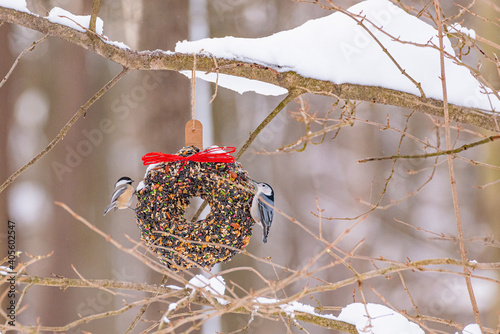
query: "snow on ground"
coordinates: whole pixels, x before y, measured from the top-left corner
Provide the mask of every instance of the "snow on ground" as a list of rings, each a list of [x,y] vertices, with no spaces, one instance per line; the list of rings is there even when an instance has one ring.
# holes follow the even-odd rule
[[[345,307],[344,307],[338,317],[338,320],[354,324],[359,333],[382,334],[398,334],[402,333],[411,334],[424,334],[424,331],[416,324],[408,320],[402,315],[387,307],[382,305],[370,303],[365,305],[361,303],[353,303]]]
[[[27,8],[26,0],[0,0],[0,7],[9,8],[19,11],[23,12],[30,13],[30,12]]]
[[[294,71],[305,77],[329,81],[337,84],[348,83],[384,87],[420,95],[416,85],[403,75],[376,41],[366,30],[350,17],[339,11],[325,17],[309,21],[294,29],[280,32],[270,36],[261,38],[243,38],[229,37],[178,42],[174,51],[182,53],[212,54],[217,57],[257,63],[274,69],[281,72]],[[391,36],[387,36],[367,21],[362,21],[368,30],[384,45],[395,60],[416,82],[420,82],[426,96],[442,100],[442,89],[440,77],[440,58],[439,51],[433,48],[400,43],[399,41],[438,45],[437,31],[434,27],[407,13],[387,0],[368,0],[350,7],[349,12],[364,16]],[[481,86],[465,67],[456,64],[446,57],[445,62],[449,102],[458,105],[491,110],[490,101]],[[444,42],[446,52],[455,55],[449,39],[445,37]],[[500,110],[500,101],[490,95],[493,109]],[[251,86],[246,90],[254,90]],[[213,82],[213,78],[206,78]]]

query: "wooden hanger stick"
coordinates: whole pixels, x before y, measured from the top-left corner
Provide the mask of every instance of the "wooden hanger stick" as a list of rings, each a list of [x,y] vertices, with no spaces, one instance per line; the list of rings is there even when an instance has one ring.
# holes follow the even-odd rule
[[[192,146],[196,147],[200,149],[203,149],[203,127],[201,122],[193,119],[194,120],[190,120],[186,123],[185,130],[185,147]]]

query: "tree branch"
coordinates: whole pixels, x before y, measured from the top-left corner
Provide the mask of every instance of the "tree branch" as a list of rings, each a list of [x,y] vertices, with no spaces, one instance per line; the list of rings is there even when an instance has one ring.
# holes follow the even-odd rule
[[[154,285],[143,283],[128,282],[100,279],[80,279],[27,276],[20,276],[16,278],[17,282],[30,285],[55,286],[65,289],[69,287],[118,289],[148,292],[159,295],[162,299],[169,298],[182,298],[190,294],[193,290],[185,288],[178,289],[166,287],[162,285]],[[366,272],[338,282],[322,285],[304,290],[297,294],[286,299],[289,300],[297,300],[308,294],[335,290],[370,279],[394,273],[411,270],[426,271],[425,266],[444,265],[451,265],[481,270],[496,270],[500,269],[500,263],[481,263],[469,262],[448,258],[437,258],[435,259],[428,259],[405,263],[392,264],[391,266]],[[305,312],[293,311],[293,319],[306,322],[330,329],[336,329],[348,333],[358,333],[354,325],[340,321]],[[234,306],[217,304],[217,308],[226,313],[252,314],[253,308],[242,306]],[[266,312],[266,307],[276,307],[287,302],[285,301],[278,301],[272,304],[258,304],[263,314],[270,316],[291,318],[292,314],[282,311],[270,313]],[[190,301],[194,304],[212,306],[213,298],[207,299],[205,290]],[[81,323],[86,323],[92,320],[121,313],[123,309],[113,311],[109,311],[98,315],[92,316],[85,321],[79,320],[75,326]],[[160,297],[156,296],[151,300],[137,302],[124,306],[127,307],[131,305],[137,306],[146,304]],[[46,330],[67,330],[68,326],[52,328]],[[0,274],[0,280],[4,276]],[[253,296],[247,296],[254,300]]]
[[[303,93],[301,90],[295,90],[290,90],[288,94],[275,108],[259,125],[251,134],[248,139],[240,150],[236,153],[235,158],[237,161],[252,143],[258,135],[286,106],[289,103],[295,98],[299,96]]]
[[[89,29],[90,31],[95,33],[96,31],[96,26],[97,16],[99,12],[100,8],[100,0],[93,0],[92,3],[92,8],[90,21],[89,25]]]
[[[59,287],[64,290],[70,287],[87,288],[102,288],[138,291],[161,294],[171,294],[172,297],[181,297],[185,295],[184,289],[173,289],[161,285],[155,284],[140,283],[101,279],[84,279],[86,280],[67,278],[44,277],[32,276],[20,276],[16,278],[17,282],[22,283],[43,286],[48,286]]]
[[[453,149],[424,154],[416,155],[397,155],[381,157],[375,157],[362,159],[357,161],[357,163],[363,163],[373,161],[387,160],[400,159],[417,159],[426,158],[444,155],[453,155],[461,152],[473,147],[488,143],[495,140],[500,139],[500,134],[495,136],[491,136],[479,141],[464,145],[455,149]]]
[[[33,276],[22,276],[17,278],[17,282],[32,285],[50,286],[59,287],[66,289],[69,287],[92,288],[102,288],[140,291],[158,294],[164,299],[173,297],[180,298],[187,296],[192,292],[192,289],[184,288],[179,290],[166,287],[162,285],[154,285],[143,283],[126,282],[101,279],[91,279],[49,278]],[[304,312],[294,311],[294,319],[317,325],[326,328],[340,330],[347,333],[358,333],[354,325],[341,321],[335,320]],[[64,331],[83,323],[87,323],[93,320],[105,317],[119,314],[135,306],[144,305],[148,304],[148,301],[140,301],[126,305],[124,308],[114,311],[109,311],[78,320],[77,322],[61,327],[47,327],[41,330]],[[235,308],[230,306],[218,305],[222,309],[226,308],[227,313],[249,314],[253,311],[245,307],[239,307]],[[211,302],[206,298],[204,294],[200,294],[190,301],[194,304],[212,306]],[[273,316],[291,317],[285,312],[274,312]],[[262,304],[263,311],[266,304]]]
[[[32,43],[32,45],[21,52],[14,62],[7,74],[5,76],[0,83],[0,88],[3,86],[10,76],[16,67],[21,58],[28,52],[29,52],[33,51],[36,46],[40,43],[44,41],[48,38],[48,35],[44,35],[42,38]]]
[[[83,115],[87,112],[88,108],[117,83],[125,74],[129,72],[129,69],[123,67],[122,71],[111,80],[79,109],[75,114],[66,124],[60,131],[58,135],[49,143],[47,147],[31,160],[18,170],[9,177],[0,187],[0,194],[8,186],[21,174],[27,169],[35,163],[51,150],[58,142],[62,140],[73,124]]]
[[[450,150],[452,145],[451,140],[450,121],[450,117],[448,108],[447,93],[446,76],[444,56],[443,26],[441,20],[441,8],[439,0],[434,0],[434,5],[436,13],[436,22],[438,30],[439,45],[440,51],[440,59],[441,79],[443,95],[446,146],[447,150]],[[464,240],[463,227],[458,200],[458,196],[454,166],[453,161],[453,156],[447,155],[448,168],[450,177],[450,182],[457,229],[457,234],[460,254],[462,261],[467,261],[467,249]],[[484,332],[482,325],[477,302],[470,275],[471,273],[469,269],[464,265],[465,280],[476,324],[480,327],[480,333]]]
[[[330,96],[333,94],[342,99],[355,100],[391,105],[415,110],[435,116],[444,117],[443,102],[439,100],[428,98],[424,98],[411,94],[381,87],[350,84],[335,84],[331,82],[302,77],[293,71],[279,72],[271,68],[240,61],[216,58],[219,67],[214,69],[214,61],[210,56],[197,55],[197,69],[206,72],[217,72],[267,82],[290,90],[302,87],[313,94]],[[193,65],[193,55],[159,51],[137,51],[121,48],[108,43],[106,37],[92,38],[87,34],[62,25],[50,22],[44,18],[6,8],[0,7],[0,20],[19,25],[65,40],[130,69],[143,70],[170,70],[174,71],[191,70]],[[495,115],[491,114],[480,109],[457,106],[448,104],[450,120],[473,125],[496,132],[500,132]]]
[[[300,90],[293,89],[295,90],[290,90],[288,94],[275,108],[261,123],[250,135],[245,143],[235,155],[235,160],[238,160],[248,148],[262,130],[278,115],[280,111],[284,109],[288,103],[292,101],[295,98],[301,95],[303,92]],[[205,200],[200,206],[195,214],[192,219],[192,221],[197,221],[199,217],[208,204],[208,201]]]

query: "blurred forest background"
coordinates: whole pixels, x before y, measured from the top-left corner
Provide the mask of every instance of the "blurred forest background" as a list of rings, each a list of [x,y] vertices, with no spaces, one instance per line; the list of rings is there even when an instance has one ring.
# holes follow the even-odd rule
[[[84,278],[104,278],[137,282],[160,283],[161,276],[110,245],[53,203],[60,200],[120,242],[127,244],[125,234],[138,241],[140,237],[132,210],[121,210],[103,217],[102,213],[109,201],[116,179],[126,175],[139,182],[146,171],[140,157],[155,150],[173,154],[184,145],[184,124],[190,117],[190,79],[173,71],[135,72],[128,75],[91,107],[85,118],[80,118],[62,141],[38,163],[23,174],[0,195],[0,234],[3,243],[8,218],[16,223],[17,249],[32,255],[54,254],[28,268],[30,275],[76,277],[72,264]],[[317,204],[324,211],[321,215],[340,219],[321,221],[324,238],[334,240],[353,224],[352,218],[364,213],[378,201],[393,162],[355,163],[365,157],[396,154],[400,135],[395,131],[381,131],[379,124],[386,124],[388,116],[393,128],[403,129],[409,111],[393,107],[360,103],[355,117],[365,120],[343,129],[335,137],[331,132],[321,145],[308,145],[303,152],[270,155],[256,154],[262,150],[273,151],[304,136],[304,124],[292,117],[301,107],[301,101],[297,100],[288,105],[258,137],[239,161],[254,179],[269,183],[274,187],[277,207],[313,231],[318,232]],[[118,65],[57,38],[50,38],[22,59],[12,76],[0,90],[0,178],[2,182],[44,148],[82,105],[121,69]],[[331,14],[318,6],[286,0],[191,0],[103,1],[99,15],[104,21],[104,33],[113,40],[122,41],[135,50],[173,50],[177,41],[221,36],[261,37],[298,26],[309,20]],[[357,254],[403,261],[442,257],[459,258],[448,170],[445,162],[434,167],[435,159],[399,161],[380,205],[386,209],[375,209],[345,237],[339,246],[347,251],[365,239]],[[499,210],[500,184],[477,188],[500,178],[499,170],[456,159],[457,186],[469,257],[480,262],[498,262],[500,226]],[[215,86],[197,80],[196,115],[205,125],[205,143],[241,147],[249,135],[283,98],[246,93],[242,95],[220,87],[213,104],[208,104]],[[67,289],[33,286],[23,301],[29,307],[18,315],[18,322],[59,326],[83,316],[119,307],[122,299],[99,290]],[[464,279],[428,273],[424,276],[407,276],[406,281],[421,312],[465,323],[474,323]],[[295,269],[303,266],[324,247],[297,225],[277,214],[267,244],[261,243],[261,229],[255,228],[248,250],[257,257],[271,257],[274,262]],[[43,35],[15,25],[5,24],[0,27],[0,75],[5,75],[19,53]],[[500,305],[498,286],[481,280],[473,283],[485,326],[496,327]],[[76,14],[90,14],[91,1],[73,0],[28,0],[28,9],[44,17],[55,5]],[[444,147],[443,131],[427,115],[416,113],[409,120],[407,131],[438,146],[438,132]],[[97,333],[123,333],[137,312],[137,307],[120,316],[107,318],[78,328]],[[396,308],[412,310],[411,302],[401,287],[394,289],[394,281],[380,278],[370,282]],[[246,325],[248,315],[226,315],[207,324],[200,332],[213,333],[218,330],[228,333]],[[464,158],[500,166],[499,144],[494,142],[462,153]],[[309,304],[340,308],[353,301],[353,289],[344,289],[319,295]],[[317,113],[318,117],[332,117],[334,99],[306,94],[301,97],[310,114]],[[462,24],[500,45],[498,26],[488,25],[474,15],[465,15]],[[277,279],[271,268],[240,254],[221,267],[252,266],[270,279]],[[282,322],[258,318],[246,330],[251,333],[278,333],[284,331]],[[264,284],[245,272],[235,272],[224,276],[246,289],[257,290]],[[500,13],[492,10],[491,1],[483,1],[474,6],[475,12],[496,21]],[[345,267],[319,274],[329,283],[352,275]],[[500,84],[496,68],[484,63],[483,74],[498,88]],[[406,140],[401,149],[411,154],[422,153],[420,144]],[[472,134],[462,130],[455,147],[476,139]],[[456,15],[459,7],[443,1],[445,15]],[[152,306],[144,317],[158,319],[163,309]],[[368,301],[383,303],[375,293],[366,288],[365,296]],[[301,285],[287,287],[286,293],[297,293],[308,281],[301,281]],[[432,179],[416,194],[401,202],[394,202],[419,189],[432,175]],[[360,271],[372,270],[372,265],[367,261],[357,264]],[[421,8],[428,2],[415,0],[402,2]],[[345,8],[360,1],[334,1]],[[312,333],[326,333],[330,330],[313,326]],[[400,222],[437,233],[427,233]],[[457,0],[459,4],[466,5],[471,1]],[[470,64],[478,61],[470,55]]]

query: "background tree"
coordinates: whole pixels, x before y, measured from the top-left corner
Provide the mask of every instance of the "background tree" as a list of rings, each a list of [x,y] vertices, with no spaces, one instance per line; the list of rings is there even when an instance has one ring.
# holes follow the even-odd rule
[[[417,155],[446,150],[443,102],[426,100],[426,105],[415,111],[422,99],[399,91],[392,95],[383,89],[344,85],[339,99],[329,94],[340,86],[287,73],[286,81],[269,69],[217,58],[220,72],[281,84],[294,93],[280,105],[284,97],[268,97],[250,93],[239,95],[219,87],[213,105],[214,143],[243,147],[249,136],[273,110],[280,111],[260,132],[239,160],[254,178],[273,184],[277,195],[277,216],[268,245],[260,244],[260,230],[256,229],[247,253],[239,255],[221,268],[232,307],[224,308],[199,294],[191,296],[189,288],[179,291],[155,287],[167,273],[167,284],[184,285],[199,269],[177,277],[139,255],[147,252],[126,250],[140,237],[131,212],[120,212],[101,218],[116,179],[125,174],[139,181],[145,171],[139,157],[150,151],[174,152],[183,145],[183,126],[190,117],[189,81],[175,71],[193,69],[193,55],[167,55],[156,58],[154,52],[137,53],[133,50],[173,50],[176,41],[186,39],[197,22],[189,20],[189,6],[206,6],[211,37],[227,36],[260,37],[298,26],[309,19],[330,15],[332,7],[346,8],[358,1],[308,3],[288,1],[158,1],[138,5],[129,1],[102,2],[99,12],[108,37],[128,43],[132,50],[121,50],[92,37],[92,32],[81,33],[49,23],[43,18],[52,7],[59,6],[79,15],[91,13],[89,1],[28,2],[28,8],[41,18],[0,7],[2,76],[7,73],[16,56],[46,34],[50,36],[24,55],[1,89],[2,141],[2,181],[45,148],[72,116],[126,65],[130,69],[89,108],[85,118],[79,117],[59,143],[12,182],[4,183],[0,197],[0,217],[16,221],[17,248],[24,252],[17,263],[29,263],[31,256],[53,254],[28,266],[28,277],[18,278],[18,289],[23,292],[17,323],[23,331],[122,332],[158,331],[202,331],[208,318],[221,319],[224,333],[240,330],[260,333],[304,329],[316,333],[331,327],[354,333],[353,326],[296,312],[297,323],[276,304],[252,313],[254,296],[295,300],[317,307],[316,313],[332,314],[353,301],[384,304],[401,312],[429,332],[454,332],[481,317],[484,332],[498,332],[498,254],[496,201],[498,190],[497,141],[453,153],[456,187],[469,260],[476,259],[480,264],[461,262],[447,156],[403,160],[402,155]],[[473,69],[480,58],[480,73],[491,87],[498,87],[497,26],[492,22],[498,14],[498,6],[487,0],[440,4],[445,26],[457,22],[478,32],[475,42],[457,34],[449,36]],[[482,111],[450,106],[451,128],[454,150],[498,133],[495,116]],[[396,2],[413,15],[437,26],[434,3]],[[65,202],[75,213],[112,237],[112,244],[86,225],[81,224],[53,201]],[[482,279],[473,279],[476,308],[466,287],[463,267]],[[216,71],[212,57],[197,57],[197,68],[202,71]],[[394,155],[399,158],[356,164],[362,158]],[[184,307],[168,312],[169,304],[175,301]],[[159,324],[166,311],[171,324]],[[345,125],[326,132],[322,130],[333,124]],[[149,69],[153,59],[159,59],[152,71],[134,71]],[[299,85],[317,93],[296,91]],[[289,154],[270,154],[279,149]],[[206,308],[189,307],[202,304]]]

